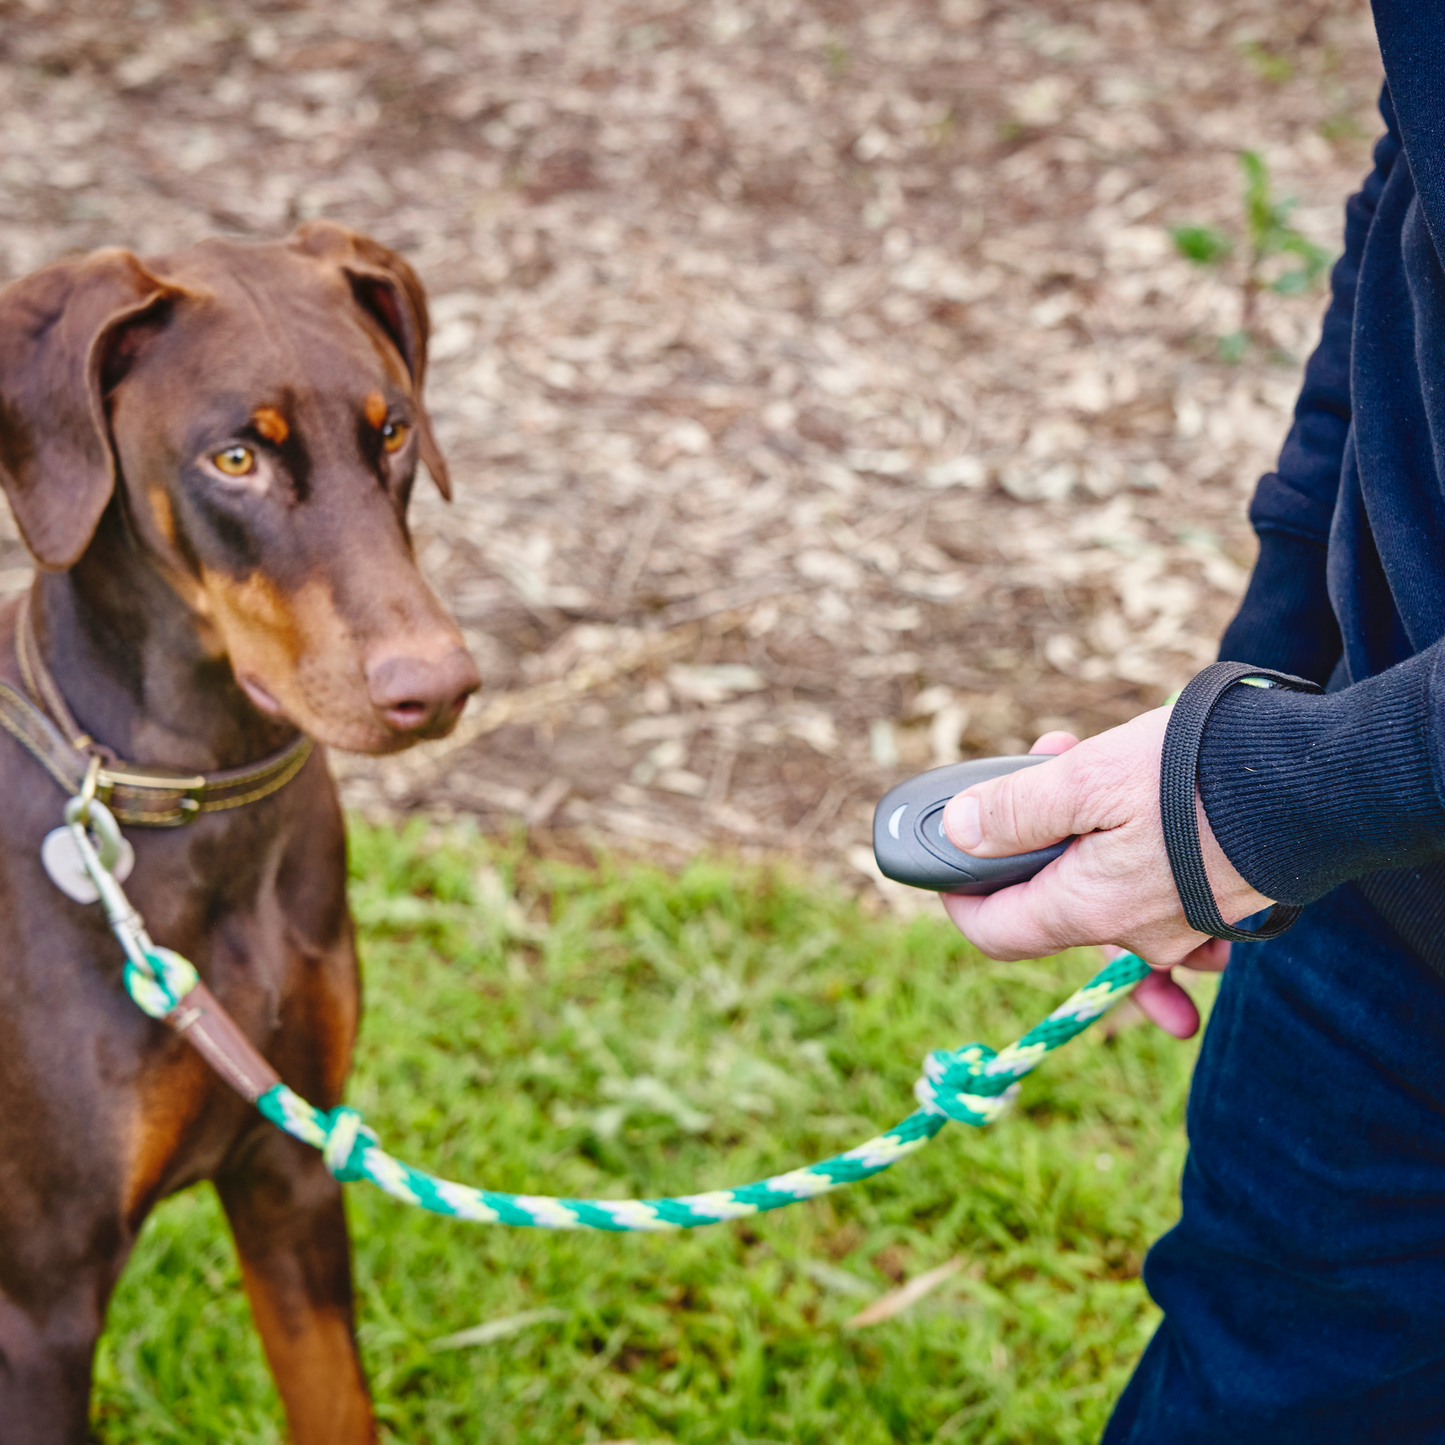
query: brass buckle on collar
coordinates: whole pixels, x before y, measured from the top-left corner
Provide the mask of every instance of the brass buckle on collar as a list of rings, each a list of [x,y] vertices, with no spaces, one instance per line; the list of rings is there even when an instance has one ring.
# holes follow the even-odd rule
[[[102,765],[96,778],[96,797],[109,805],[114,791],[118,786],[128,792],[165,794],[175,799],[171,805],[177,815],[173,818],[164,818],[159,813],[147,819],[156,826],[181,826],[193,820],[201,811],[201,799],[208,783],[204,776],[156,766],[142,768]]]

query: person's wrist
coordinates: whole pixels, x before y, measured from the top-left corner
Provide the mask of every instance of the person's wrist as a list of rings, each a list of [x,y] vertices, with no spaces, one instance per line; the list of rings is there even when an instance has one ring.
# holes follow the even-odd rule
[[[1232,925],[1270,906],[1276,901],[1262,894],[1248,882],[1230,860],[1215,835],[1201,799],[1196,789],[1196,815],[1205,870],[1221,916]]]

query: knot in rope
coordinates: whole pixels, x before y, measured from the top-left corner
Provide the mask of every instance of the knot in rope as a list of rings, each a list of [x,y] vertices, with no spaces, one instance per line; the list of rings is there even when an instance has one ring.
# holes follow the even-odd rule
[[[929,1053],[924,1064],[924,1074],[914,1087],[915,1096],[926,1111],[977,1126],[988,1124],[1004,1112],[1017,1092],[1017,1076],[1027,1068],[1016,1071],[1009,1060],[1001,1068],[997,1066],[998,1054],[985,1044],[973,1042],[952,1050],[936,1050]]]
[[[377,1135],[364,1124],[362,1115],[356,1110],[341,1104],[323,1116],[326,1137],[322,1152],[326,1167],[339,1182],[349,1182],[366,1178],[363,1162],[366,1149],[377,1142]]]
[[[147,1013],[157,1019],[164,1019],[199,982],[199,976],[190,962],[167,948],[151,945],[142,955],[148,968],[148,973],[128,959],[124,969],[124,983],[133,1000]]]

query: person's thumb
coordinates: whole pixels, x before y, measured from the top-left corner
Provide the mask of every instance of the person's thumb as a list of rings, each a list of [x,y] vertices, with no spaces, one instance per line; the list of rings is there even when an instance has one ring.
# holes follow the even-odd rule
[[[943,831],[956,846],[979,857],[1009,856],[1049,846],[1076,832],[1075,817],[1079,802],[1077,776],[1067,753],[1045,763],[976,785],[950,800],[943,813]]]

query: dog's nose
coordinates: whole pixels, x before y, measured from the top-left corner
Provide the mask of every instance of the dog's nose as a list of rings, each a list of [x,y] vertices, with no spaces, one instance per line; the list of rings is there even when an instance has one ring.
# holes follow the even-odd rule
[[[366,666],[366,679],[372,704],[386,723],[395,731],[431,736],[446,732],[457,719],[468,697],[481,686],[481,677],[468,651],[456,645],[434,660],[406,653],[391,653]]]

